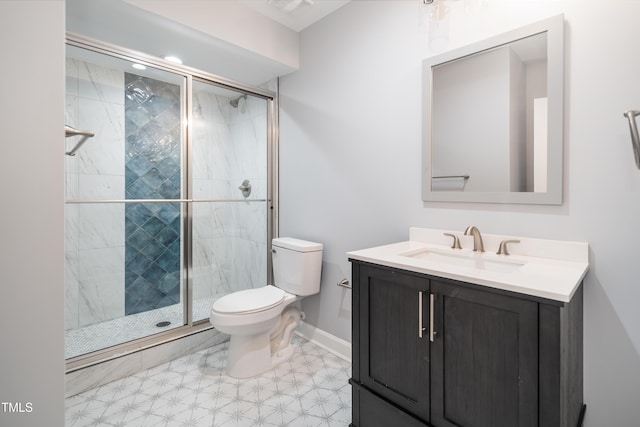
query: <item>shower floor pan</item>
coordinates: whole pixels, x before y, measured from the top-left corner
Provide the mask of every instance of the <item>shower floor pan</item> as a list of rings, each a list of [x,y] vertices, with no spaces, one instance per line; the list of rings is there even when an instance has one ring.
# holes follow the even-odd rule
[[[65,357],[68,359],[158,333],[183,325],[183,318],[182,303],[131,315],[103,322],[65,331]],[[206,298],[193,301],[193,319],[207,319],[215,298]],[[167,326],[166,322],[171,322]]]

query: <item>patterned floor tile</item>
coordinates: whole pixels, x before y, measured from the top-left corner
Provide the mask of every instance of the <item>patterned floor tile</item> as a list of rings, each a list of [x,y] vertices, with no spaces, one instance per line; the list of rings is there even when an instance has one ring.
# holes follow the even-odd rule
[[[66,423],[67,427],[105,426],[228,427],[262,426],[273,427],[328,427],[348,426],[351,418],[351,386],[347,383],[351,373],[350,363],[297,336],[294,340],[295,351],[292,358],[260,376],[244,380],[228,377],[224,370],[227,352],[227,343],[210,348],[66,399]]]

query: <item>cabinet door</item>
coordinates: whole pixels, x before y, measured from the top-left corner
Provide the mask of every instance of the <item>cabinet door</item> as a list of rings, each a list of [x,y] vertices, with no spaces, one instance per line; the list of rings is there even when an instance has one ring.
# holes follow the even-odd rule
[[[360,379],[363,385],[373,392],[425,421],[429,420],[429,359],[428,334],[420,331],[420,326],[428,327],[428,280],[396,271],[368,266],[363,266],[360,271]],[[367,411],[362,406],[359,411]],[[422,310],[422,318],[418,317]]]
[[[431,343],[432,409],[431,418],[434,426],[443,427],[455,426],[470,427],[515,427],[538,426],[538,316],[537,303],[438,281],[431,281],[431,293],[436,296],[434,325],[437,333],[435,341]]]

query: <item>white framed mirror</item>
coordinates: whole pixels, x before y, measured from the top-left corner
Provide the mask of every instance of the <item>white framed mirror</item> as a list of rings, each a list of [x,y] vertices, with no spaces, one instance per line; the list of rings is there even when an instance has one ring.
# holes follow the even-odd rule
[[[422,184],[424,201],[470,202],[562,205],[564,20],[563,15],[558,15],[479,42],[425,59],[423,65],[423,147]]]

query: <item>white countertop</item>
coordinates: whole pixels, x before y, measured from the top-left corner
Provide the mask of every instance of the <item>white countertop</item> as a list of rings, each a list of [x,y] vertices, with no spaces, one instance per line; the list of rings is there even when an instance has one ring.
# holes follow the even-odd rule
[[[473,253],[473,240],[471,236],[463,236],[463,232],[418,228],[410,228],[410,240],[392,244],[348,252],[348,258],[396,268],[490,287],[563,302],[569,302],[588,271],[588,243],[576,242],[536,239],[497,235],[482,235],[485,248],[485,253]],[[507,247],[511,255],[495,255],[499,244],[504,239],[520,240],[520,243],[512,243]],[[442,235],[446,232],[458,235],[464,249],[450,249],[452,238]]]

